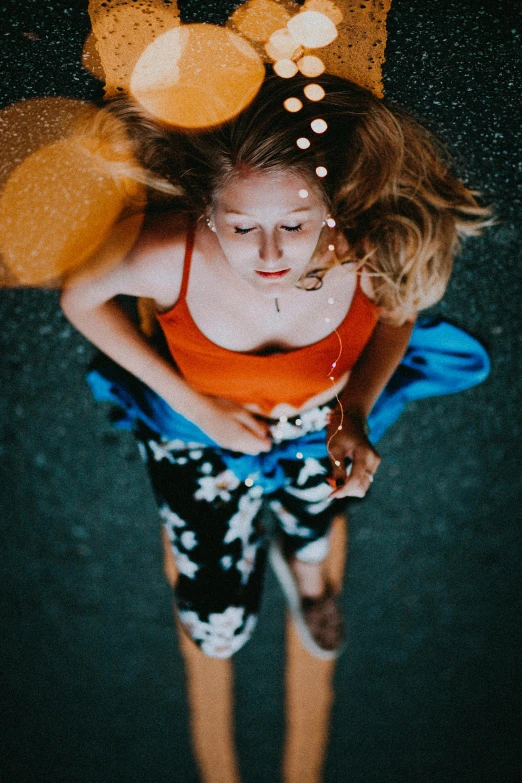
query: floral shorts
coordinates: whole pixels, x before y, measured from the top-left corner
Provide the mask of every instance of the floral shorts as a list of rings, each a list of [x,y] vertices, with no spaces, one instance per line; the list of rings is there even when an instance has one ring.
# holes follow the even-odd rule
[[[279,488],[268,492],[260,474],[243,478],[234,472],[234,462],[226,458],[235,454],[222,449],[162,438],[142,425],[136,433],[141,454],[146,463],[162,520],[173,550],[179,575],[175,591],[175,599],[180,619],[186,631],[207,655],[222,658],[231,656],[249,639],[255,626],[261,598],[267,550],[267,539],[260,513],[265,500],[273,513],[286,550],[306,562],[321,562],[328,552],[328,532],[332,518],[345,505],[343,501],[328,499],[332,489],[327,480],[330,468],[328,456],[314,457],[288,450],[289,441],[296,441],[312,428],[324,430],[330,406],[323,406],[272,428],[277,469],[284,477]]]

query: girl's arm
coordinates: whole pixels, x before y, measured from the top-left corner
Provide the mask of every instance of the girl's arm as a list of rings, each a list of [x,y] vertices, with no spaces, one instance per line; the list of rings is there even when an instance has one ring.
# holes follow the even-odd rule
[[[333,493],[333,497],[364,496],[369,487],[380,461],[379,455],[368,439],[366,420],[374,404],[403,357],[408,344],[414,323],[408,320],[401,326],[396,326],[380,321],[353,369],[347,384],[340,397],[340,406],[343,411],[342,431],[337,429],[341,424],[341,410],[334,411],[328,430],[328,438],[331,438],[329,449],[333,464],[333,479],[339,488]],[[344,466],[346,457],[352,461],[351,470],[348,478]]]
[[[367,344],[352,371],[348,382],[341,396],[342,407],[345,413],[354,413],[366,419],[377,399],[396,369],[404,355],[415,323],[407,320],[402,326],[394,326],[379,320]]]
[[[226,401],[204,395],[190,387],[170,362],[159,355],[113,297],[119,294],[156,298],[157,288],[168,286],[172,286],[173,271],[171,251],[168,265],[161,259],[148,259],[149,263],[124,262],[105,273],[94,277],[73,280],[62,293],[61,304],[66,317],[91,342],[124,368],[139,378],[160,395],[177,411],[198,425],[223,447],[247,453],[257,453],[269,449],[271,445],[264,426],[247,411]],[[178,287],[181,278],[182,258],[180,263]]]

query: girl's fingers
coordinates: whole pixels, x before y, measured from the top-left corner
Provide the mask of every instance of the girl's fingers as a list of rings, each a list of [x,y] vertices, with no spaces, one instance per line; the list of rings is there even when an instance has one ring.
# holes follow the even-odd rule
[[[360,448],[355,451],[353,462],[350,466],[351,470],[346,472],[346,479],[341,486],[337,486],[331,496],[332,498],[355,497],[364,497],[374,479],[374,475],[380,462],[380,458],[375,450],[368,448]],[[333,479],[337,481],[337,475],[334,473]]]
[[[247,454],[256,455],[262,452],[269,451],[272,445],[271,441],[267,438],[263,438],[252,432],[244,425],[239,422],[239,426],[230,445],[224,447]],[[229,433],[232,438],[232,430]]]
[[[351,461],[347,459],[343,453],[332,449],[330,455],[332,466],[329,482],[333,490],[331,497],[339,497],[338,492],[345,486],[352,469]]]
[[[267,448],[271,448],[272,444],[272,439],[270,435],[269,431],[262,427],[252,427],[250,422],[245,424],[245,425],[249,432],[269,447]]]
[[[337,498],[352,497],[356,497],[363,498],[371,485],[371,480],[368,475],[356,481],[354,480],[348,479],[345,484],[331,496]]]
[[[348,490],[348,494],[355,497],[363,497],[369,489],[380,462],[380,458],[376,452],[372,449],[367,448],[365,449],[357,449],[354,456],[353,466],[350,478],[345,488]]]
[[[267,423],[257,419],[246,410],[240,410],[237,415],[237,420],[249,430],[253,434],[263,440],[271,440],[269,437],[269,428]]]
[[[235,450],[250,454],[258,454],[261,452],[269,451],[273,443],[267,438],[254,433],[245,426],[242,426],[242,431],[238,438],[237,443],[234,447]]]

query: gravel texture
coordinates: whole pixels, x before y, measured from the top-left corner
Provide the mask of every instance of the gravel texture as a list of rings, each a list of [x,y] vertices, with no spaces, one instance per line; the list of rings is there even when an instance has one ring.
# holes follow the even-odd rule
[[[469,241],[458,259],[448,294],[435,311],[475,334],[491,350],[492,374],[482,386],[459,395],[414,403],[381,443],[383,463],[368,500],[351,504],[350,555],[344,602],[349,624],[349,648],[336,669],[336,696],[325,776],[326,783],[513,783],[520,779],[520,470],[520,348],[521,58],[522,10],[513,2],[393,0],[384,77],[386,95],[420,117],[447,142],[461,173],[494,205],[499,222],[480,239]],[[93,404],[83,377],[92,349],[61,315],[56,291],[11,290],[0,292],[1,334],[0,393],[1,603],[3,779],[4,783],[190,783],[197,780],[188,733],[182,667],[172,624],[169,591],[162,578],[156,509],[131,435],[111,430],[104,407]],[[2,103],[43,95],[96,98],[101,88],[79,65],[81,46],[89,28],[84,4],[28,0],[0,5]],[[244,783],[276,782],[282,740],[283,600],[271,576],[256,639],[237,655],[238,738]],[[237,3],[180,1],[183,19],[222,22]]]

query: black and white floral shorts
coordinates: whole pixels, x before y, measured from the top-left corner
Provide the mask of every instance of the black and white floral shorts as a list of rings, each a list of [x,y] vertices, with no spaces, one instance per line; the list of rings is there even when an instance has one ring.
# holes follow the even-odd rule
[[[228,657],[241,648],[251,635],[256,623],[261,597],[267,550],[267,538],[260,513],[265,500],[273,513],[286,550],[305,562],[321,562],[328,552],[328,533],[332,518],[345,506],[344,501],[330,500],[331,486],[327,481],[330,469],[328,457],[309,457],[306,453],[278,458],[278,470],[284,472],[284,480],[278,489],[267,493],[263,481],[238,478],[224,450],[162,438],[141,425],[136,434],[141,454],[146,463],[162,520],[173,550],[179,575],[175,596],[179,617],[186,631],[207,655],[221,658]],[[331,407],[325,406],[308,413],[307,419],[296,417],[300,428],[290,419],[284,427],[274,428],[275,449],[305,433],[307,421],[316,428],[324,429]]]

